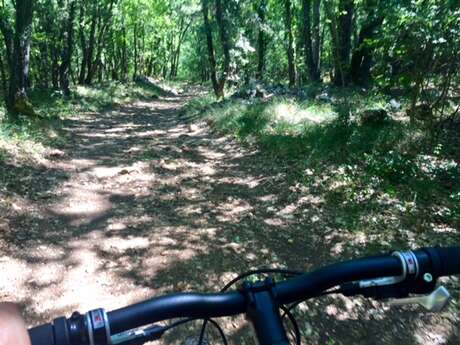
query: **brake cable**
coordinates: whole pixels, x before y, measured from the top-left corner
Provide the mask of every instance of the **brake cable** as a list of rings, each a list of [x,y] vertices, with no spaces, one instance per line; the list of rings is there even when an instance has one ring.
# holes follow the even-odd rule
[[[297,345],[301,345],[301,335],[299,327],[297,322],[294,316],[290,311],[289,309],[284,306],[281,306],[280,309],[284,312],[283,316],[287,316],[290,321],[292,324],[294,330],[296,343]]]
[[[316,296],[311,297],[320,297],[334,294],[338,294],[342,293],[342,291],[340,288],[338,288],[334,289],[325,291],[320,294]],[[297,307],[301,304],[307,301],[305,300],[300,300],[302,301],[298,301],[292,304],[287,308],[289,310],[287,311],[292,311],[293,309]],[[286,317],[287,316],[285,312],[282,316],[282,318]]]

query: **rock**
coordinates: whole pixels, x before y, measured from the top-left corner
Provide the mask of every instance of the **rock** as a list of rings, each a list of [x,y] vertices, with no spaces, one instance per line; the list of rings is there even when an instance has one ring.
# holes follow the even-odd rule
[[[367,125],[377,125],[382,124],[389,119],[387,111],[384,109],[368,109],[363,111],[360,115],[360,119],[362,124]]]
[[[122,169],[119,173],[119,175],[126,175],[131,173],[132,172],[127,169]]]
[[[195,132],[199,130],[200,129],[198,125],[194,124],[190,124],[189,127],[189,131],[191,132]]]
[[[33,107],[28,98],[24,95],[17,95],[16,98],[13,108],[13,111],[17,113],[29,116],[38,116],[39,118],[39,114],[36,113]]]
[[[65,157],[66,155],[67,154],[63,151],[56,149],[52,149],[54,150],[49,150],[47,153],[47,157],[51,159],[61,159]]]
[[[389,103],[389,108],[394,111],[397,111],[401,109],[401,103],[394,99],[391,99]]]
[[[144,83],[148,84],[151,83],[149,79],[145,76],[136,75],[138,76],[134,77],[134,81],[137,82]]]
[[[266,96],[266,91],[259,85],[257,85],[255,91],[255,97],[260,98],[265,98]]]
[[[332,98],[331,97],[327,92],[324,92],[320,94],[315,97],[316,100],[327,102],[332,102]]]

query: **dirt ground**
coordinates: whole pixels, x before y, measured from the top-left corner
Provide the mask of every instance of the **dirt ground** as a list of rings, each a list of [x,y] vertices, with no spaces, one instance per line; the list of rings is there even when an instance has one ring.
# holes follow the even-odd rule
[[[360,242],[328,226],[322,198],[303,190],[289,178],[289,166],[275,163],[256,150],[242,147],[228,138],[212,132],[205,123],[190,123],[181,116],[180,108],[189,97],[172,96],[152,101],[140,101],[111,111],[65,120],[68,143],[42,162],[28,166],[4,165],[3,169],[16,176],[15,193],[0,210],[0,300],[13,300],[22,304],[29,325],[35,325],[77,310],[82,312],[99,307],[112,310],[143,299],[174,291],[216,291],[238,273],[257,267],[281,267],[304,270],[356,256],[364,250]],[[309,344],[459,344],[460,324],[457,304],[441,314],[429,314],[418,308],[388,308],[378,303],[358,298],[327,297],[302,305],[298,313],[300,327]],[[232,344],[254,344],[248,327],[241,319],[231,320],[222,321]],[[196,328],[197,324],[182,327],[163,340],[162,344],[178,344]],[[448,284],[458,286],[452,279]]]

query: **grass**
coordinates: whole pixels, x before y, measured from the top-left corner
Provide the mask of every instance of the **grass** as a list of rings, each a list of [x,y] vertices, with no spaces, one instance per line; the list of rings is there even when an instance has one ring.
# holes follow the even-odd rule
[[[308,190],[324,198],[331,215],[333,226],[357,233],[364,232],[367,237],[384,230],[405,244],[409,241],[405,234],[416,232],[425,244],[453,241],[452,237],[435,237],[433,233],[457,233],[460,228],[460,157],[458,146],[453,143],[451,135],[441,136],[435,143],[427,132],[401,119],[401,114],[394,114],[390,120],[379,125],[365,125],[360,123],[358,114],[365,109],[384,108],[385,97],[377,95],[367,96],[351,91],[331,97],[336,99],[331,102],[319,102],[314,99],[301,101],[294,98],[274,97],[270,101],[231,99],[217,104],[207,97],[192,101],[187,107],[186,113],[189,117],[204,119],[219,131],[232,135],[243,144],[256,145],[273,161],[282,166],[288,166],[292,180],[299,182]],[[380,235],[379,243],[385,243]]]
[[[155,83],[148,80],[136,81],[138,82],[126,83],[113,82],[91,86],[77,86],[72,89],[70,97],[64,97],[61,91],[37,90],[30,92],[30,99],[38,116],[34,118],[26,117],[21,117],[19,122],[14,124],[1,120],[5,118],[5,109],[0,107],[0,162],[10,159],[19,159],[32,160],[41,158],[50,147],[59,147],[66,139],[64,134],[61,130],[62,120],[70,116],[78,116],[102,111],[138,100],[151,100],[168,94],[173,91],[172,86]]]

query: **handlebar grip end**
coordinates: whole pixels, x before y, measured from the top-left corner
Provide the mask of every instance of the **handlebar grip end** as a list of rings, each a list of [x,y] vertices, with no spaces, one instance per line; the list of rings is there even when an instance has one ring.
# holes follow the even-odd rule
[[[441,269],[439,273],[440,276],[456,275],[460,274],[460,247],[450,247],[446,248],[435,248],[437,252],[441,262]]]
[[[29,329],[28,331],[31,342],[31,345],[55,345],[54,337],[54,333],[52,324],[47,324],[39,326]]]

